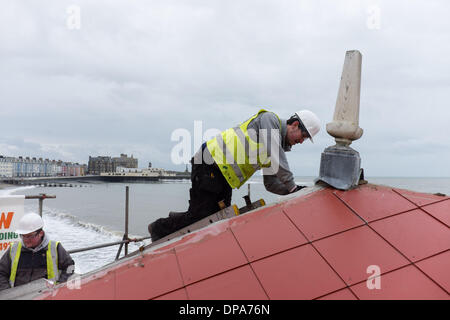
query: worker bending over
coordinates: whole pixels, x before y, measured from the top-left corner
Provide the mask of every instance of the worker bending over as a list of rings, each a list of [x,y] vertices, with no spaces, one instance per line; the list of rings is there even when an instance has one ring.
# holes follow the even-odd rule
[[[308,110],[298,111],[287,120],[280,119],[275,113],[260,109],[258,113],[236,127],[226,130],[212,139],[204,143],[191,160],[192,164],[190,198],[188,212],[170,212],[168,218],[161,218],[148,225],[153,242],[220,210],[219,202],[223,201],[226,207],[231,205],[232,189],[239,188],[258,170],[263,168],[265,190],[280,195],[284,195],[298,191],[304,187],[295,184],[293,175],[290,170],[285,153],[291,150],[292,146],[309,138],[313,143],[313,137],[320,131],[320,120],[314,113]]]

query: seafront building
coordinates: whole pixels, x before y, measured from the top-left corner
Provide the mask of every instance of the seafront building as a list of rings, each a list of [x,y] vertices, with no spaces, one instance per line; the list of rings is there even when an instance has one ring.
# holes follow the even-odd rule
[[[102,173],[109,173],[116,172],[117,168],[131,168],[133,169],[138,168],[138,159],[133,157],[133,155],[130,157],[127,156],[127,154],[121,154],[120,157],[101,156],[95,157],[89,156],[88,167],[88,173],[94,175],[99,175]]]
[[[14,172],[14,164],[13,160],[16,159],[11,157],[6,157],[0,156],[0,177],[12,177]]]
[[[113,170],[113,166],[111,157],[107,156],[103,156],[93,157],[89,156],[88,167],[88,174],[93,175],[98,175],[102,173],[103,172],[112,172]]]
[[[117,168],[117,167],[130,168],[137,168],[138,166],[138,159],[133,157],[133,155],[130,156],[132,157],[128,157],[127,154],[121,154],[120,157],[113,157],[112,160],[113,165]]]
[[[83,164],[45,159],[32,157],[7,157],[0,155],[0,178],[34,177],[70,176],[85,176],[87,169],[87,165]]]
[[[83,176],[87,174],[99,175],[103,172],[115,172],[117,167],[132,168],[137,168],[138,164],[138,159],[134,158],[133,156],[129,157],[125,154],[121,154],[120,157],[116,157],[112,158],[107,156],[91,157],[90,155],[88,165],[76,163],[32,157],[9,157],[0,155],[0,178],[35,177],[73,176]]]

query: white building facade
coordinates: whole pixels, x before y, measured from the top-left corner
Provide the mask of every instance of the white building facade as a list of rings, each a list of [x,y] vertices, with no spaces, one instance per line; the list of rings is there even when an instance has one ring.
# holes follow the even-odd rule
[[[2,157],[1,159],[0,157],[0,178],[9,178],[13,177],[14,172],[13,167],[14,169],[14,165],[12,161],[14,158],[7,157],[7,158]]]

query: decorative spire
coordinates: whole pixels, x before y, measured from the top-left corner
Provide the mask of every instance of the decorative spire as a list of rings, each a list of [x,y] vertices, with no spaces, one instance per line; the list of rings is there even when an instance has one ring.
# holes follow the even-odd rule
[[[358,51],[355,50],[346,52],[346,54],[332,123],[327,124],[326,128],[328,133],[335,138],[336,145],[326,148],[321,156],[320,172],[318,180],[323,181],[335,188],[343,190],[347,190],[357,186],[363,178],[363,169],[360,168],[361,160],[358,152],[349,146],[353,141],[358,139],[362,136],[363,131],[359,126],[359,118],[361,75],[362,54]]]
[[[361,72],[362,56],[360,52],[356,50],[348,51],[346,53],[335,109],[333,120],[332,122],[327,124],[326,128],[328,133],[335,138],[336,144],[344,146],[348,146],[355,140],[359,139],[362,135],[363,131],[359,126],[360,91],[361,83]]]

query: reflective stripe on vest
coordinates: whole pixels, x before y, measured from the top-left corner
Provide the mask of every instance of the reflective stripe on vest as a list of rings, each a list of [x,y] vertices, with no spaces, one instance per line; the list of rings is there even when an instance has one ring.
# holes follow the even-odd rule
[[[237,127],[226,130],[214,138],[207,142],[208,150],[229,184],[233,188],[240,188],[256,171],[262,167],[270,167],[270,159],[268,158],[266,148],[263,143],[255,142],[256,137],[252,137],[247,128],[250,122],[262,113],[268,111],[262,109],[255,115]],[[280,122],[280,130],[281,128],[281,120],[277,117]]]
[[[49,242],[46,253],[47,269],[47,279],[57,283],[61,272],[58,268],[58,260],[57,247],[60,242],[50,241]],[[19,261],[21,252],[22,244],[21,242],[15,242],[10,248],[11,266],[11,270],[9,282],[11,287],[14,287],[15,280]]]
[[[16,243],[10,245],[10,249],[11,267],[10,277],[9,281],[11,287],[14,287],[14,283],[15,281],[18,264],[22,246],[22,242],[14,242]]]
[[[48,248],[46,253],[47,267],[47,279],[56,283],[59,279],[60,273],[62,273],[58,269],[58,258],[57,247],[59,243],[60,242],[49,241]]]

